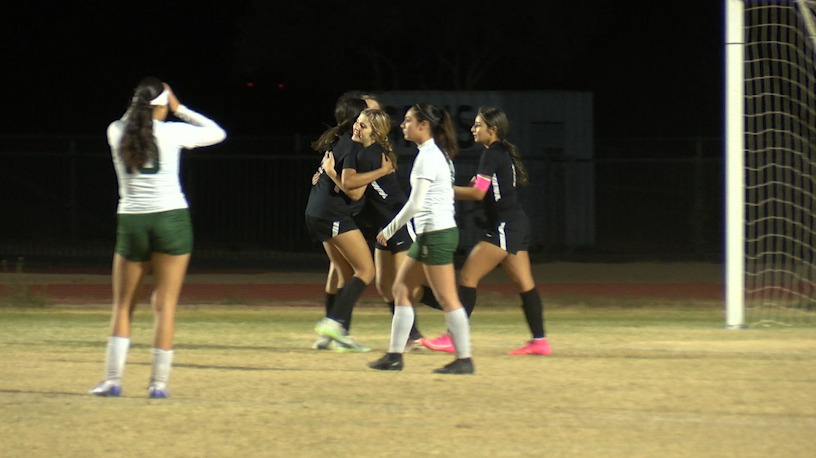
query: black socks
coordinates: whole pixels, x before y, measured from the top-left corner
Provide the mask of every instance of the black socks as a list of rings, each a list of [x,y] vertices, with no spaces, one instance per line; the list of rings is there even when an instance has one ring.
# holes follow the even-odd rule
[[[342,293],[342,288],[339,288],[335,294],[325,293],[324,300],[325,316],[329,316],[333,307],[335,301],[337,296]]]
[[[460,301],[466,312],[468,317],[470,317],[475,307],[476,301],[477,292],[476,288],[467,287],[465,286],[459,285],[458,290],[458,294]]]
[[[419,301],[421,303],[438,310],[442,310],[441,306],[436,299],[431,288],[426,285],[422,285],[422,296]]]
[[[520,294],[522,301],[522,307],[529,327],[534,339],[545,337],[543,310],[543,305],[537,290],[534,288],[526,292]]]
[[[341,323],[348,332],[350,325],[352,312],[355,304],[364,291],[367,285],[357,277],[352,277],[350,281],[346,282],[342,290],[339,290],[330,313],[326,316]]]

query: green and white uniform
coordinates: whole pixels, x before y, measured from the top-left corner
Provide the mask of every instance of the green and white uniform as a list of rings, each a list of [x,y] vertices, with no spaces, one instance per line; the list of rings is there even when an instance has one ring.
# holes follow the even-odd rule
[[[453,255],[458,245],[458,231],[455,220],[454,189],[455,172],[453,164],[446,155],[436,144],[432,138],[417,146],[419,151],[415,159],[410,175],[411,192],[405,206],[383,230],[384,237],[389,240],[398,229],[404,225],[412,218],[417,239],[408,252],[408,256],[425,264],[434,265],[445,265],[453,262]]]
[[[119,148],[128,114],[110,124],[107,130],[107,135],[119,189],[117,237],[116,252],[133,261],[147,261],[151,252],[160,252],[170,254],[188,254],[192,248],[192,230],[189,223],[188,203],[182,190],[179,175],[181,148],[189,149],[217,144],[226,138],[226,133],[216,122],[180,104],[173,115],[185,122],[170,122],[153,120],[153,131],[159,156],[136,171],[129,171],[121,159]]]

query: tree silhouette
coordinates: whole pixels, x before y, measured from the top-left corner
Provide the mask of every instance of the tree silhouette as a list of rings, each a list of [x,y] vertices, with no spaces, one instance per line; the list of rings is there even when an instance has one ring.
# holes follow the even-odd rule
[[[591,50],[592,40],[603,31],[603,9],[596,7],[578,14],[576,8],[564,6],[559,2],[510,2],[499,4],[484,2],[416,1],[409,4],[386,2],[355,2],[350,8],[347,2],[303,0],[293,3],[253,1],[240,21],[237,47],[239,68],[263,78],[287,78],[314,84],[331,84],[375,90],[475,90],[498,88],[541,89],[553,84],[563,85],[576,70],[575,60],[586,59]]]

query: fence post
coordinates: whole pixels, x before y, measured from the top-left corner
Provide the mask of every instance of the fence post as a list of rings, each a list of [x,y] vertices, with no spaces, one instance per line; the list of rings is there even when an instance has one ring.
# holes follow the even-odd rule
[[[694,161],[693,194],[694,198],[692,210],[693,238],[693,247],[696,260],[701,260],[703,256],[703,251],[704,240],[703,231],[705,216],[704,210],[703,167],[703,154],[702,139],[698,137],[696,140],[696,148]]]
[[[72,136],[69,141],[70,169],[70,184],[69,199],[70,221],[70,231],[72,239],[76,239],[79,233],[78,229],[77,188],[77,160],[76,137]]]

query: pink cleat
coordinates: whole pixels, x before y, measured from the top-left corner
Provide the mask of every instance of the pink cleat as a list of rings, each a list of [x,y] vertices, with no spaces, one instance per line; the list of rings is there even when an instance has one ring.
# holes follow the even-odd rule
[[[545,356],[551,354],[551,348],[547,342],[546,338],[528,341],[523,347],[513,350],[508,353],[511,355],[541,355]]]
[[[420,339],[420,343],[425,347],[431,350],[435,351],[439,351],[449,353],[455,353],[455,349],[453,345],[449,334],[443,334],[433,339],[426,339],[424,338]]]

